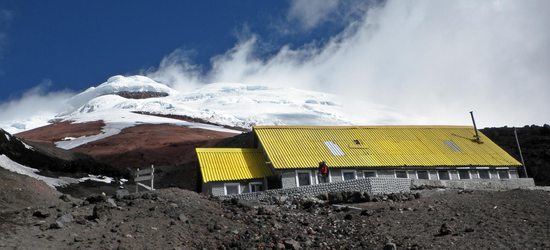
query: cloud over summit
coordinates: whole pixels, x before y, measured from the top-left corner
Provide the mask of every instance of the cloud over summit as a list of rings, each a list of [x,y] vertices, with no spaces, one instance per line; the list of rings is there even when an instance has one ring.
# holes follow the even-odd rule
[[[237,44],[230,50],[211,59],[212,69],[206,72],[201,71],[188,60],[165,59],[158,70],[148,75],[157,79],[164,77],[163,71],[172,72],[173,80],[164,82],[175,82],[176,87],[189,86],[204,83],[225,81],[287,86],[331,92],[388,106],[417,118],[404,123],[421,123],[434,124],[447,123],[462,124],[468,122],[467,115],[468,110],[476,110],[481,124],[487,126],[537,124],[548,123],[550,116],[544,107],[550,106],[550,34],[546,26],[550,21],[550,3],[546,1],[412,1],[389,1],[383,4],[369,6],[360,18],[347,19],[347,28],[321,45],[309,44],[296,49],[284,46],[275,54],[266,58],[257,57],[255,52],[259,46],[254,36]],[[311,17],[310,25],[315,25],[326,17]],[[293,6],[302,4],[298,0]]]

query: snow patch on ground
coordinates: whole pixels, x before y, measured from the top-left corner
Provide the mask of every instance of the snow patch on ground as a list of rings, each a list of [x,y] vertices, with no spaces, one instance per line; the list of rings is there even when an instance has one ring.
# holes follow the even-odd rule
[[[109,184],[113,182],[114,180],[114,178],[105,176],[97,175],[88,175],[88,177],[84,177],[77,180],[80,182],[89,181],[101,182]]]
[[[20,141],[26,149],[30,150],[34,150],[35,149],[31,146],[22,141]]]
[[[8,134],[4,134],[7,140],[10,141],[11,139],[9,135]]]
[[[57,147],[64,149],[72,149],[88,143],[96,141],[121,133],[121,130],[142,124],[169,124],[181,126],[186,126],[192,128],[198,128],[229,133],[242,133],[240,131],[228,129],[218,126],[206,124],[190,122],[167,118],[133,113],[109,109],[109,110],[95,112],[91,115],[80,118],[78,122],[88,122],[100,120],[103,120],[105,124],[100,134],[88,136],[84,136],[77,138],[65,138],[61,141],[55,143]]]
[[[69,184],[78,182],[73,179],[69,178],[62,178],[64,179],[47,177],[40,175],[36,174],[39,170],[22,165],[16,162],[11,160],[10,158],[5,155],[0,155],[0,167],[13,172],[31,177],[44,182],[48,185],[53,188],[67,185]]]
[[[71,184],[88,181],[101,182],[109,184],[113,182],[115,178],[111,177],[98,175],[88,175],[88,177],[77,178],[63,177],[63,176],[56,178],[43,176],[38,174],[39,170],[29,167],[20,164],[12,160],[7,156],[2,154],[0,157],[0,167],[12,172],[19,173],[17,174],[25,175],[44,182],[52,188],[61,187]]]

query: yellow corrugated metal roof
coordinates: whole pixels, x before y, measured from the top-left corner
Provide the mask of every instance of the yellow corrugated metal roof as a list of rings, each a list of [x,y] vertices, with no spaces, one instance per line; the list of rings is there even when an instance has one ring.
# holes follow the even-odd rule
[[[254,130],[269,159],[275,169],[292,168],[307,168],[316,167],[320,161],[326,161],[330,167],[364,167],[441,166],[520,166],[521,164],[488,138],[480,132],[481,144],[473,141],[475,132],[473,127],[463,126],[256,126]]]
[[[239,180],[250,179],[263,178],[272,174],[271,171],[266,164],[266,160],[262,152],[257,149],[220,148],[196,148],[200,166],[203,182]]]

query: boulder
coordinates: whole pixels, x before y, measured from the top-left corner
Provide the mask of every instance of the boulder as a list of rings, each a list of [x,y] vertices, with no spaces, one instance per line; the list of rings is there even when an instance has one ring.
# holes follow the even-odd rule
[[[397,249],[396,244],[391,242],[387,242],[384,246],[383,249],[386,250],[395,250]]]
[[[45,211],[38,210],[34,212],[33,215],[35,217],[43,219],[49,217],[50,215],[50,213],[46,211]]]
[[[93,209],[93,213],[91,217],[93,219],[104,219],[109,216],[111,215],[110,207],[106,205],[102,204],[97,204],[99,205],[95,205]]]
[[[285,249],[292,249],[294,250],[301,249],[300,243],[298,241],[291,239],[289,240],[285,240],[284,243]]]
[[[443,223],[440,228],[439,231],[439,236],[441,236],[448,235],[452,233],[451,228],[445,223]]]
[[[338,203],[342,203],[344,202],[344,198],[342,194],[343,193],[337,192],[335,193],[329,193],[328,195],[328,199],[329,203],[334,204]]]
[[[107,199],[107,197],[103,195],[91,195],[93,196],[89,196],[84,200],[90,204],[94,204],[102,202],[105,202]]]
[[[64,224],[71,223],[74,221],[74,217],[70,214],[65,214],[61,216],[56,220],[56,222],[60,222]]]

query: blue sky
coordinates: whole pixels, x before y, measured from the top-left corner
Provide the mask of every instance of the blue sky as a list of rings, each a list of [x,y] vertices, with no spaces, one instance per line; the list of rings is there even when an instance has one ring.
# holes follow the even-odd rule
[[[42,114],[57,114],[66,108],[67,99],[81,90],[104,82],[113,75],[142,74],[180,91],[186,91],[212,82],[235,82],[315,90],[339,95],[349,100],[366,101],[383,112],[403,114],[403,124],[469,124],[469,110],[475,110],[482,126],[524,125],[550,123],[550,45],[550,0],[517,1],[511,0],[461,0],[451,1],[429,0],[357,0],[173,1],[28,1],[0,0],[0,120],[15,121]],[[362,106],[354,106],[351,111],[367,117]]]
[[[3,0],[0,4],[0,8],[5,14],[1,21],[0,31],[4,36],[1,46],[0,69],[0,80],[2,87],[0,99],[19,97],[24,91],[42,83],[48,83],[50,91],[69,89],[76,91],[104,82],[108,77],[118,74],[127,74],[138,73],[144,69],[157,66],[163,57],[178,48],[186,51],[196,65],[200,65],[205,72],[210,68],[210,57],[223,53],[235,45],[240,37],[253,33],[261,39],[262,45],[258,53],[270,54],[275,52],[283,45],[299,46],[312,41],[320,42],[340,31],[345,26],[340,22],[326,22],[321,26],[312,29],[292,28],[300,25],[297,21],[287,18],[291,2],[278,0],[264,1],[247,0],[243,1],[105,1],[17,1]]]

